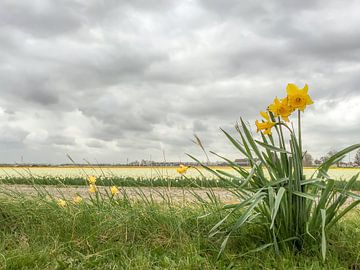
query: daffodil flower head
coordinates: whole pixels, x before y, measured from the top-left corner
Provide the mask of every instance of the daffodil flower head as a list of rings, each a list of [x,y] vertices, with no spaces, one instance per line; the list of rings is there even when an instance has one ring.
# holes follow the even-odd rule
[[[288,103],[288,99],[287,97],[285,98],[280,100],[277,98],[275,98],[273,103],[268,106],[268,110],[274,114],[276,116],[281,116],[281,117],[284,121],[289,122],[289,118],[288,118],[294,110]]]
[[[177,169],[176,169],[179,174],[181,174],[181,175],[186,173],[189,167],[186,166],[181,164]]]
[[[272,134],[271,129],[275,124],[275,123],[271,121],[270,117],[267,112],[260,112],[261,116],[266,120],[261,122],[260,123],[257,119],[255,123],[257,127],[257,132],[262,131],[264,132],[262,133],[266,135],[270,135]]]
[[[94,193],[98,190],[97,189],[96,185],[92,184],[90,184],[89,187],[89,191],[90,193]]]
[[[58,205],[58,206],[62,207],[66,207],[67,203],[66,201],[62,199],[58,199],[57,203]]]
[[[112,186],[110,189],[112,195],[115,195],[119,193],[119,191],[117,187],[116,186]]]
[[[289,83],[286,88],[288,105],[294,109],[298,109],[303,112],[307,105],[313,104],[313,102],[308,94],[308,86],[306,83],[303,89],[299,89],[295,84]]]
[[[78,195],[74,197],[73,200],[74,203],[77,204],[81,203],[83,199],[82,198],[82,197]]]
[[[88,181],[90,185],[94,185],[96,182],[96,177],[94,176],[89,176],[88,179]]]

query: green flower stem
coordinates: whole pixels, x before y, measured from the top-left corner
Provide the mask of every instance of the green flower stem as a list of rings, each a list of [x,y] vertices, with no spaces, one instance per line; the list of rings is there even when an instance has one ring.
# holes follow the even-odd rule
[[[283,149],[286,150],[285,142],[282,129],[282,125],[280,125],[280,128],[281,140],[280,144],[282,144]],[[281,121],[280,116],[279,118],[279,124]]]
[[[282,122],[278,123],[276,123],[275,126],[278,125],[283,126],[288,129],[290,133],[294,133],[294,132],[289,126]]]
[[[300,170],[301,168],[300,175],[301,175],[301,179],[305,179],[305,176],[303,174],[303,156],[302,145],[301,128],[301,112],[302,111],[298,110],[298,132],[299,146],[301,163]]]
[[[302,145],[301,130],[301,112],[302,111],[298,110],[298,131],[299,147],[301,155],[301,158],[303,154],[302,153]]]

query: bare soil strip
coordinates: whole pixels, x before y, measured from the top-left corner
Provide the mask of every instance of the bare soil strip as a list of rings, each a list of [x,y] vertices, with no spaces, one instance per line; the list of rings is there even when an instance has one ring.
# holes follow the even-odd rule
[[[169,201],[179,203],[187,203],[199,201],[199,198],[209,202],[213,196],[224,203],[230,204],[239,202],[239,198],[228,189],[222,188],[202,188],[154,187],[121,187],[118,194],[114,196],[119,197],[126,197],[133,201],[140,200],[160,202]],[[89,199],[90,196],[95,197],[95,195],[89,192],[87,186],[69,186],[65,187],[47,186],[15,185],[10,185],[0,184],[0,195],[7,195],[16,196],[21,194],[23,196],[35,196],[42,194],[47,197],[62,198],[72,200],[77,194],[85,199]],[[106,186],[97,186],[98,196],[106,198],[110,197],[110,187]],[[347,202],[342,206],[344,207],[348,206],[354,199],[349,198]],[[360,194],[360,192],[353,192],[357,194]],[[356,208],[360,208],[359,204]]]
[[[233,203],[238,201],[237,197],[228,190],[221,188],[214,188],[210,189],[202,188],[182,188],[150,187],[121,187],[119,190],[119,194],[115,195],[120,197],[125,196],[132,200],[152,200],[159,202],[166,200],[170,200],[176,202],[190,202],[198,200],[197,196],[209,202],[211,196],[213,196],[225,203]],[[63,197],[67,199],[71,199],[78,195],[84,198],[90,198],[90,195],[95,196],[94,194],[89,193],[87,186],[80,186],[76,187],[72,186],[68,187],[42,186],[20,185],[0,185],[0,194],[15,195],[19,193],[26,196],[26,195],[33,196],[39,194],[39,193],[57,198]],[[97,186],[99,196],[106,196],[106,193],[110,194],[110,187]]]

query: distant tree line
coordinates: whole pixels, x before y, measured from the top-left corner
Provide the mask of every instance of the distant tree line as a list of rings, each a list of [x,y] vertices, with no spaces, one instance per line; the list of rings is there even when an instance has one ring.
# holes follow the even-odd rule
[[[330,150],[326,155],[322,156],[318,159],[314,160],[311,154],[306,152],[304,155],[303,162],[303,166],[307,167],[316,166],[320,165],[326,161],[332,156],[336,154],[339,151],[334,150]],[[337,167],[355,167],[360,166],[360,149],[356,152],[355,157],[353,162],[344,162],[344,157],[336,162]]]

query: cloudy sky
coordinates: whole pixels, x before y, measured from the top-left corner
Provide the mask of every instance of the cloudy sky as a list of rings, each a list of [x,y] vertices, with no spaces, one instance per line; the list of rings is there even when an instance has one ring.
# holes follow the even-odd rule
[[[230,131],[240,116],[252,123],[275,96],[283,97],[288,82],[302,86],[308,82],[310,94],[315,103],[306,110],[304,117],[304,147],[315,157],[360,141],[360,1],[274,1],[200,0],[196,1],[144,0],[71,0],[67,1],[43,0],[26,1],[2,0],[0,4],[0,162],[43,162],[60,163],[67,162],[66,152],[78,161],[86,159],[92,162],[124,162],[139,159],[163,160],[163,152],[167,160],[186,160],[186,152],[201,156],[198,147],[191,142],[194,132],[200,136],[207,149],[236,158],[238,154],[228,143],[219,130],[220,126]]]

